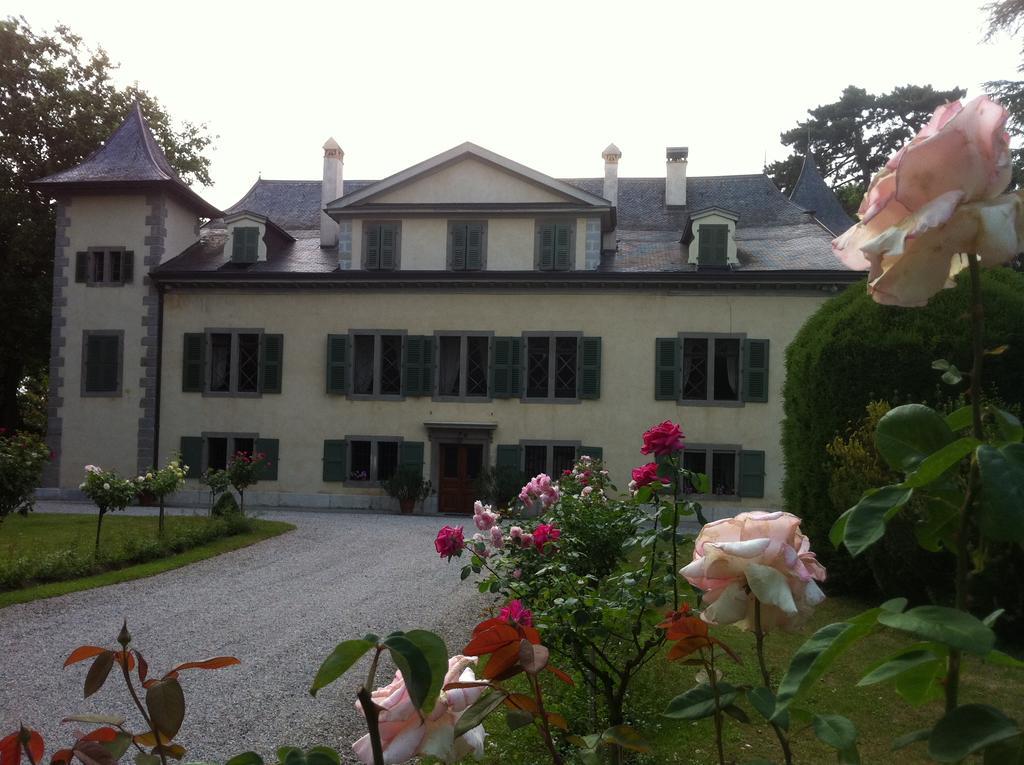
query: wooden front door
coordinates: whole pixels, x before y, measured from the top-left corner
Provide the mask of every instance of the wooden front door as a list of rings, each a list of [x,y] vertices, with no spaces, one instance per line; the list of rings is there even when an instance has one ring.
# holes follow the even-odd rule
[[[476,497],[475,483],[480,474],[483,463],[483,446],[479,444],[443,444],[439,445],[440,456],[438,498],[439,512],[447,513],[472,514],[474,501]]]

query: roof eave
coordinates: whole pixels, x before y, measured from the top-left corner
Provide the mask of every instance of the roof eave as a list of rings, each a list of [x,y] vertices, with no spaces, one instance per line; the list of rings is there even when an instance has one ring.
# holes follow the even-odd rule
[[[223,212],[209,203],[187,186],[180,182],[171,180],[86,181],[52,181],[45,178],[29,182],[29,186],[48,193],[54,197],[61,195],[80,193],[117,193],[135,191],[151,191],[155,189],[167,191],[176,196],[184,203],[198,213],[200,217],[211,218],[222,217]]]

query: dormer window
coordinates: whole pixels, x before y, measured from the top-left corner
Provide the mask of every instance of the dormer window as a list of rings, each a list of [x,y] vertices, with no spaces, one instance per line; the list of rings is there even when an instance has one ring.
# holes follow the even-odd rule
[[[449,225],[448,268],[454,271],[478,271],[484,268],[486,249],[486,222],[473,222],[451,221]]]
[[[729,226],[725,224],[701,224],[698,230],[698,266],[723,267],[728,266],[728,246]]]
[[[363,269],[368,270],[392,271],[398,267],[400,251],[400,224],[396,222],[366,222],[363,226]]]
[[[537,269],[543,271],[567,271],[572,270],[575,239],[575,226],[569,221],[560,222],[538,222],[536,232],[536,252],[535,261]]]
[[[232,228],[232,252],[231,261],[237,263],[256,263],[258,259],[260,229],[256,226],[237,226]]]

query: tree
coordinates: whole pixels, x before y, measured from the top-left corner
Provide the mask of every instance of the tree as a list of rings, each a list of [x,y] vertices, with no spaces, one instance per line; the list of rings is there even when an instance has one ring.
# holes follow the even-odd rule
[[[102,49],[90,50],[64,25],[47,34],[35,34],[23,18],[0,19],[0,275],[0,297],[4,329],[0,334],[0,427],[15,429],[20,426],[18,395],[26,380],[46,373],[49,356],[50,317],[55,226],[54,209],[46,195],[29,188],[28,182],[79,163],[120,125],[134,101],[139,102],[172,166],[186,182],[209,183],[209,161],[203,153],[212,141],[205,126],[185,122],[177,129],[157,100],[136,86],[119,89],[110,79],[115,66]]]
[[[986,90],[1010,112],[1010,118],[1007,129],[1018,146],[1010,149],[1014,168],[1013,179],[1013,188],[1020,188],[1024,183],[1024,149],[1020,148],[1020,140],[1024,135],[1024,80],[994,80],[985,83]],[[1024,23],[1024,0],[1002,0],[983,7],[989,14],[989,26],[984,39],[988,42],[1003,31],[1016,38]],[[1017,68],[1018,73],[1024,73],[1024,43],[1021,52],[1022,59]],[[1021,260],[1019,256],[1013,267],[1021,270]]]
[[[910,140],[928,120],[937,106],[962,97],[966,92],[959,88],[938,92],[930,85],[921,86],[907,85],[898,87],[889,93],[876,95],[851,85],[844,89],[838,101],[809,110],[808,119],[780,135],[781,142],[792,149],[790,156],[767,167],[766,171],[784,193],[790,193],[796,183],[809,142],[822,175],[829,183],[849,213],[855,212],[873,176],[898,149]]]

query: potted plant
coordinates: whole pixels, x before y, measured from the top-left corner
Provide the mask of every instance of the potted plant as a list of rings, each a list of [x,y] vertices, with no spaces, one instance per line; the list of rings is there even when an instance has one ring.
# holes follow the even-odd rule
[[[430,495],[432,487],[430,481],[422,478],[422,468],[408,465],[401,468],[390,478],[383,482],[383,487],[389,496],[398,499],[401,512],[405,514],[411,514],[416,503],[422,501]]]

